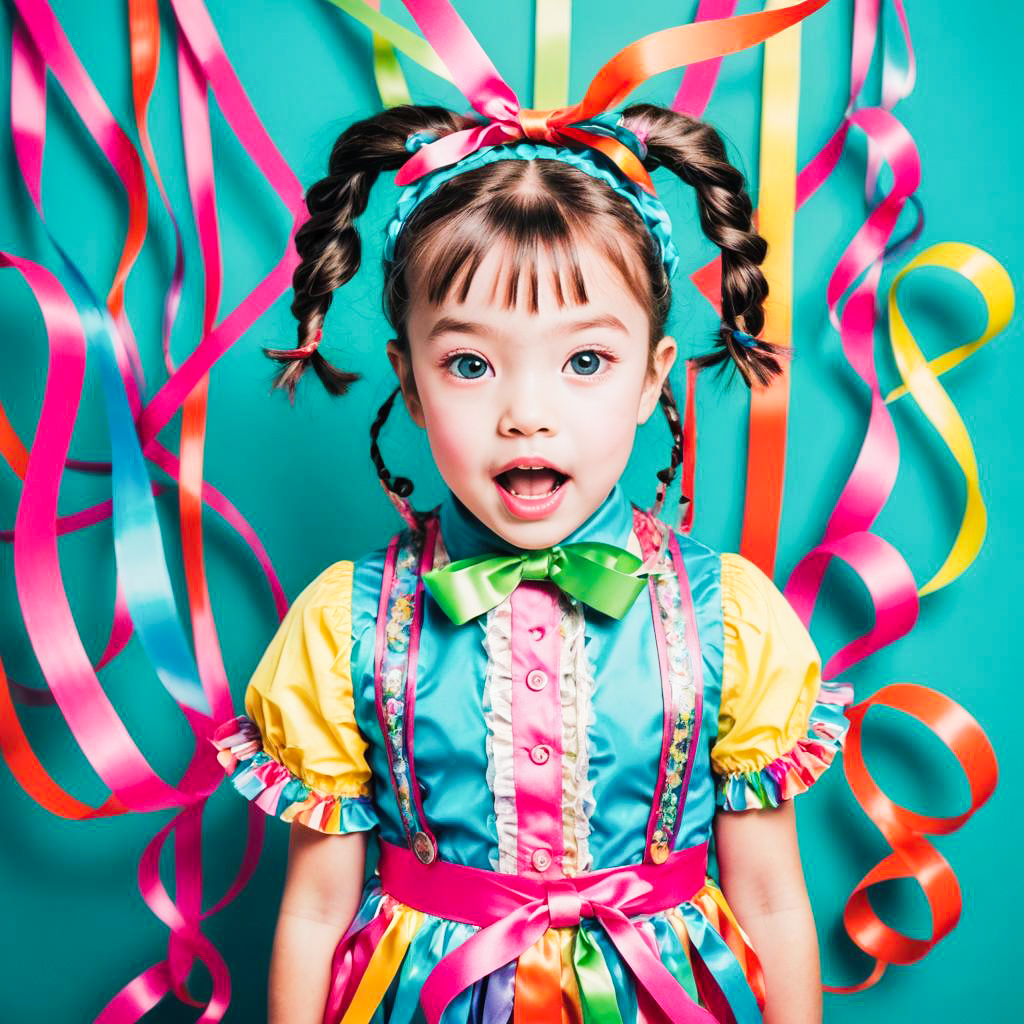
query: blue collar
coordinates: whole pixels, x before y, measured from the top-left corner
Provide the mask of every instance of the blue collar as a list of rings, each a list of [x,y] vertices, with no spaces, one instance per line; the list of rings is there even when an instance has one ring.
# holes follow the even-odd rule
[[[497,535],[477,519],[449,490],[440,506],[440,530],[445,549],[453,561],[484,554],[522,551]],[[580,526],[560,542],[564,544],[583,541],[604,542],[624,549],[627,545],[633,522],[631,505],[617,483],[600,507]]]

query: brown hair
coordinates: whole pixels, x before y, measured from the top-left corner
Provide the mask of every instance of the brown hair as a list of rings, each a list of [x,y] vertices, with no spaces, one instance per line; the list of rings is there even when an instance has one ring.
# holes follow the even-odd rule
[[[588,302],[578,255],[578,243],[594,245],[614,265],[640,304],[649,310],[651,351],[664,334],[671,304],[671,289],[656,242],[628,201],[604,183],[561,160],[498,161],[454,176],[415,208],[399,234],[384,285],[384,309],[399,345],[408,346],[406,328],[412,288],[424,288],[429,301],[437,305],[456,289],[462,302],[485,255],[500,243],[509,268],[503,302],[514,308],[523,284],[531,310],[538,310],[538,250],[542,247],[551,263],[558,304]],[[765,385],[782,370],[778,359],[789,354],[787,347],[759,341],[752,348],[741,345],[732,334],[734,328],[755,336],[763,327],[767,283],[760,269],[768,245],[751,227],[752,208],[742,173],[728,161],[722,139],[712,125],[652,104],[637,104],[624,109],[620,123],[646,141],[646,168],[666,167],[695,189],[702,231],[722,250],[722,321],[713,350],[692,359],[699,368],[733,365],[749,386]],[[346,128],[332,147],[327,176],[310,187],[305,198],[311,216],[295,235],[301,261],[294,273],[292,312],[297,320],[300,346],[317,339],[335,291],[355,274],[361,262],[361,241],[354,221],[365,210],[372,186],[382,171],[397,170],[410,156],[405,140],[414,131],[442,137],[478,122],[438,106],[404,105],[388,109]],[[309,360],[328,392],[341,396],[359,376],[332,366],[317,348],[308,356],[295,358],[283,350],[263,350],[281,364],[273,382],[294,400],[295,387]],[[682,427],[667,380],[660,399],[674,439],[670,466],[659,473],[660,493],[669,485],[682,458]],[[412,490],[409,480],[390,478],[376,441],[395,397],[394,392],[381,408],[371,429],[371,454],[384,487],[403,498]]]

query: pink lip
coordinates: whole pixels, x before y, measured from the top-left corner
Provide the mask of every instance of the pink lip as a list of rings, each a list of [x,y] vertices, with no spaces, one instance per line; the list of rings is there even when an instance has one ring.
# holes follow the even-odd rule
[[[555,511],[562,501],[566,489],[565,484],[560,485],[552,494],[536,498],[525,497],[512,494],[495,481],[496,488],[507,509],[515,516],[524,520],[537,520],[542,519]]]
[[[510,513],[520,519],[533,521],[542,519],[554,512],[558,507],[563,499],[569,476],[557,466],[541,457],[520,457],[508,462],[495,473],[495,485],[502,500]],[[499,483],[496,477],[517,466],[524,466],[536,468],[548,468],[567,478],[552,494],[537,497],[528,497],[512,494]]]

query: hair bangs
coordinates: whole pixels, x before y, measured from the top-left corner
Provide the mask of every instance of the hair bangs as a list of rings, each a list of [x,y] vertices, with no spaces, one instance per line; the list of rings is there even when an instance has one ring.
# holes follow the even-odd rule
[[[662,294],[654,294],[654,282],[661,279],[661,262],[656,243],[627,201],[580,170],[561,161],[540,159],[531,161],[508,160],[473,169],[448,181],[414,210],[399,237],[386,307],[401,336],[411,294],[418,291],[435,308],[452,298],[460,304],[466,302],[474,280],[488,255],[497,251],[498,259],[490,300],[506,309],[515,309],[524,298],[531,313],[539,313],[542,273],[559,308],[585,305],[589,300],[580,254],[590,250],[602,257],[615,271],[640,305],[651,310],[651,344],[661,336],[671,295],[666,278]]]
[[[475,278],[487,255],[497,248],[500,260],[491,297],[506,309],[515,309],[524,295],[530,312],[539,312],[540,274],[546,272],[559,309],[568,305],[585,305],[589,299],[579,254],[582,248],[592,245],[614,267],[638,301],[646,306],[650,302],[649,287],[643,268],[625,251],[613,233],[597,233],[587,229],[586,222],[566,218],[558,211],[556,224],[549,218],[533,217],[514,222],[478,212],[474,217],[468,211],[449,222],[436,222],[435,229],[419,237],[418,253],[410,254],[410,263],[424,268],[419,284],[431,305],[440,305],[454,295],[456,302],[465,303]]]

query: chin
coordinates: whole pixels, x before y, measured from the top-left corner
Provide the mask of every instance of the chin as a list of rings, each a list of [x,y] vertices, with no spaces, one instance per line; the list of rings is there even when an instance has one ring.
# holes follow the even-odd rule
[[[517,547],[534,550],[550,547],[559,543],[574,530],[576,526],[569,526],[563,529],[550,522],[539,522],[511,524],[507,522],[491,525],[491,529],[509,543]]]

